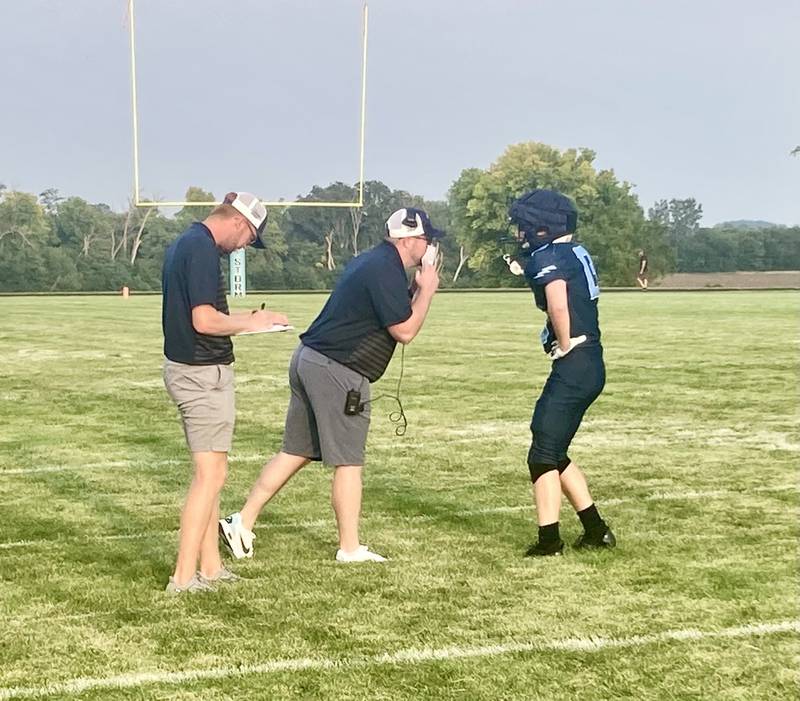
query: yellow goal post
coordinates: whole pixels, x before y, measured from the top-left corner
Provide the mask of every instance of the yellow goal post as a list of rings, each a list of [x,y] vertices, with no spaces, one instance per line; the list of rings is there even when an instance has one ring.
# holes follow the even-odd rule
[[[140,170],[137,87],[134,0],[128,0],[128,18],[130,41],[130,64],[133,146],[134,205],[142,208],[173,207],[206,207],[220,204],[219,202],[161,201],[145,200],[141,198],[139,174]],[[364,2],[362,11],[361,84],[359,132],[359,167],[358,196],[356,201],[262,201],[266,207],[338,207],[361,208],[364,202],[364,166],[366,90],[368,30],[368,19],[369,15],[368,4]]]

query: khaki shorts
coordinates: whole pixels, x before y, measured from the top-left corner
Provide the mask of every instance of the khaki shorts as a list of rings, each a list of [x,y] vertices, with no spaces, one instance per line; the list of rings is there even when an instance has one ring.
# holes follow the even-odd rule
[[[231,365],[192,365],[177,363],[165,358],[163,370],[164,383],[168,393],[179,409],[188,446],[191,452],[230,452],[235,420],[234,372]]]

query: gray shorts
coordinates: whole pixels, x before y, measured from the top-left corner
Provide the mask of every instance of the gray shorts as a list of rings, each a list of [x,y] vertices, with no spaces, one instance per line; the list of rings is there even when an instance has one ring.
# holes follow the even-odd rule
[[[231,365],[192,365],[175,362],[165,358],[163,369],[164,382],[168,393],[179,409],[187,443],[191,452],[230,452],[235,421],[234,371]]]
[[[295,351],[292,357],[289,370],[291,396],[286,418],[282,451],[287,453],[322,461],[329,465],[364,465],[365,449],[370,420],[370,404],[366,404],[365,411],[356,415],[347,415],[344,411],[347,391],[352,390],[360,391],[362,403],[370,399],[370,382],[359,373],[316,351],[301,344]]]

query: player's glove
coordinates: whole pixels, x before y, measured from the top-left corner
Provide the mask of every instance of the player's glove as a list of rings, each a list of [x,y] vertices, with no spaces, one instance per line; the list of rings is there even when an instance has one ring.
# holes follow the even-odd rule
[[[568,348],[564,350],[555,342],[553,350],[549,353],[551,360],[557,360],[564,357],[566,355],[577,346],[586,341],[587,339],[586,335],[582,335],[570,338],[570,343]]]
[[[524,272],[522,266],[508,254],[503,255],[503,259],[508,266],[511,273],[517,276],[523,275]]]

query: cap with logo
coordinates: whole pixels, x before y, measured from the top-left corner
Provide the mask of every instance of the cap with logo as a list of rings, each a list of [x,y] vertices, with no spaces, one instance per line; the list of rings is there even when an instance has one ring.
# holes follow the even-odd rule
[[[386,236],[396,239],[419,236],[424,237],[430,241],[444,236],[444,232],[433,227],[429,217],[422,209],[410,207],[397,210],[386,220]]]
[[[256,231],[256,236],[254,240],[250,245],[256,248],[261,249],[265,248],[262,236],[267,220],[267,210],[258,198],[251,193],[245,192],[230,192],[224,197],[223,204],[230,205],[245,217],[254,227]]]

